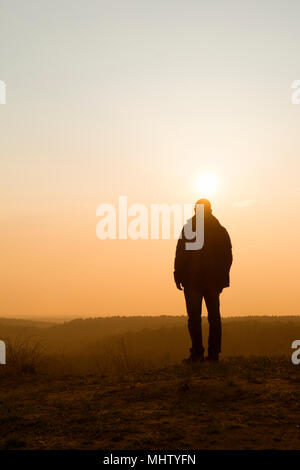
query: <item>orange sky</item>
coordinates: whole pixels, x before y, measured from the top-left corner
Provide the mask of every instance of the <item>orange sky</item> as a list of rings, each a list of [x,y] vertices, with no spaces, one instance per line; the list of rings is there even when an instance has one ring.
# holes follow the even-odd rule
[[[222,315],[299,314],[300,253],[298,248],[300,228],[299,141],[300,105],[291,105],[291,83],[299,77],[298,57],[299,31],[296,1],[293,8],[276,8],[266,1],[255,2],[247,7],[236,2],[201,4],[192,0],[187,7],[180,2],[162,2],[159,16],[151,2],[132,2],[132,8],[91,3],[87,9],[84,2],[54,1],[48,6],[32,0],[23,5],[5,4],[0,20],[1,66],[0,79],[7,83],[7,105],[0,105],[1,233],[0,316],[59,318],[106,315],[181,314],[185,313],[183,297],[173,284],[173,262],[176,240],[119,240],[101,241],[96,238],[96,207],[103,202],[117,204],[119,195],[128,195],[128,203],[193,203],[202,196],[197,189],[197,178],[205,171],[216,173],[219,185],[212,199],[214,213],[228,230],[232,238],[234,259],[231,276],[232,286],[222,294]]]

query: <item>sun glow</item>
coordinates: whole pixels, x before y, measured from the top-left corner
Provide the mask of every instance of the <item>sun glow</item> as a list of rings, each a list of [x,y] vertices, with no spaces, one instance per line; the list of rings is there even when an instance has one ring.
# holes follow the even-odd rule
[[[210,172],[208,172],[201,174],[198,178],[196,184],[196,188],[199,193],[201,197],[205,197],[210,196],[216,192],[218,184],[217,178],[215,174]]]

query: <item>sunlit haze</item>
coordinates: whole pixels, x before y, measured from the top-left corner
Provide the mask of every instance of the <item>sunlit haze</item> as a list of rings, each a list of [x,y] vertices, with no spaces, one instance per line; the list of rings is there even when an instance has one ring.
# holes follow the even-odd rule
[[[211,172],[207,172],[202,174],[198,177],[197,184],[197,189],[200,195],[207,198],[212,196],[216,193],[218,186],[218,182],[216,174],[215,174]]]
[[[0,105],[1,187],[1,309],[0,316],[35,318],[64,318],[121,315],[185,315],[184,297],[174,286],[173,267],[176,240],[99,240],[96,236],[96,209],[100,203],[117,204],[119,195],[127,195],[129,204],[194,204],[201,196],[211,199],[213,213],[229,231],[233,247],[231,286],[222,293],[222,315],[226,316],[299,314],[300,290],[299,214],[300,210],[300,141],[299,137],[300,105],[291,104],[291,83],[299,77],[300,3],[292,0],[285,9],[270,1],[237,2],[189,1],[184,5],[178,1],[87,2],[66,0],[43,2],[30,0],[26,2],[2,2],[0,20],[0,79],[6,82],[7,104]]]

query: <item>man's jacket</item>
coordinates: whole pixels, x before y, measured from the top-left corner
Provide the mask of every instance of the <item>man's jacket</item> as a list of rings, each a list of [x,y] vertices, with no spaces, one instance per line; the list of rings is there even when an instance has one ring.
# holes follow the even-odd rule
[[[199,289],[214,288],[220,291],[224,288],[229,286],[230,282],[229,277],[229,273],[232,262],[232,247],[229,235],[227,231],[212,214],[206,214],[204,220],[204,244],[202,248],[198,250],[186,250],[186,242],[191,242],[194,240],[186,240],[184,230],[186,226],[184,226],[177,244],[174,267],[174,277],[176,283],[181,283],[185,288],[190,287]],[[196,218],[195,216],[188,220],[186,225],[191,223],[194,233],[196,228]]]

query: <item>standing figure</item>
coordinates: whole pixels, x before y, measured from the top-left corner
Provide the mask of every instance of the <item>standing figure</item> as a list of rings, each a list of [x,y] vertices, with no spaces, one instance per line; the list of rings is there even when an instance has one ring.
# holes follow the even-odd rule
[[[218,361],[221,350],[222,329],[220,311],[220,294],[225,287],[229,287],[229,273],[232,262],[232,248],[230,238],[227,231],[212,214],[211,203],[206,199],[199,199],[195,206],[195,214],[184,226],[177,244],[174,269],[174,277],[177,288],[184,291],[188,318],[188,327],[192,344],[189,357],[182,362],[189,363],[204,360],[204,350],[202,338],[202,323],[201,318],[203,297],[208,311],[209,332],[207,360]],[[201,249],[187,249],[185,244],[193,241],[186,238],[187,226],[191,226],[194,234],[196,230],[196,213],[199,204],[204,206],[204,216],[201,222],[204,223],[204,243]]]

